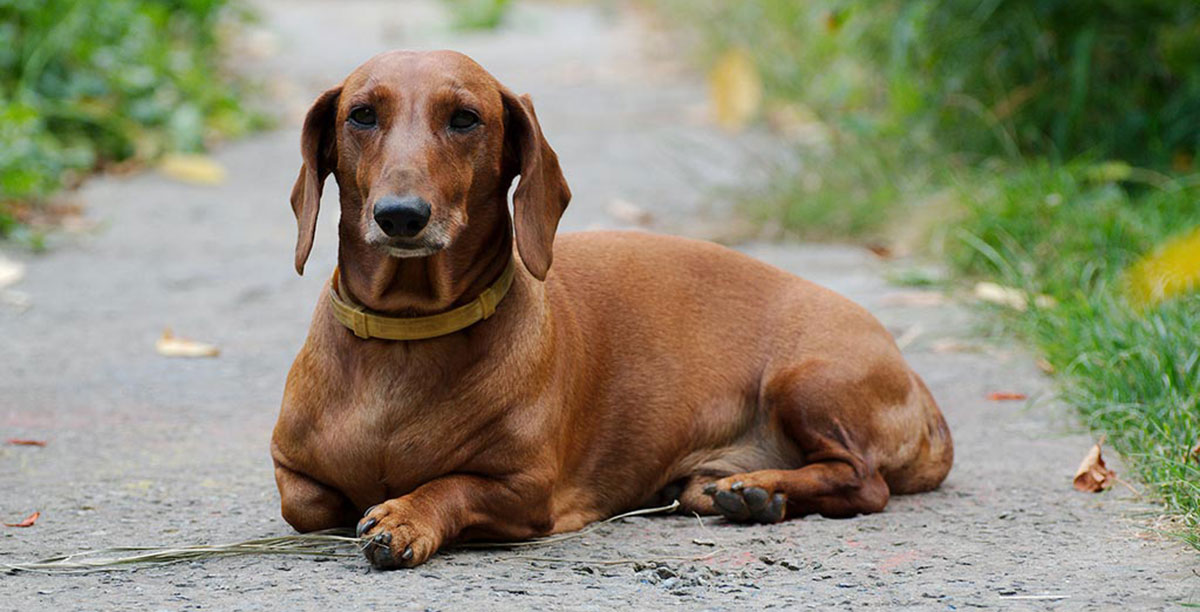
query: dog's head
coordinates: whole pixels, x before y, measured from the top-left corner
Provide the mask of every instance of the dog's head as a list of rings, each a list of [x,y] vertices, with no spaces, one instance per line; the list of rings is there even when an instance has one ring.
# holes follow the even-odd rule
[[[342,193],[342,231],[393,258],[425,257],[451,248],[473,220],[493,222],[498,215],[507,219],[507,192],[515,176],[521,177],[513,196],[514,221],[517,245],[522,261],[532,275],[543,280],[552,261],[552,244],[558,222],[571,196],[553,150],[544,139],[529,96],[516,96],[471,59],[451,51],[423,52],[392,51],[374,57],[349,75],[342,84],[319,95],[306,116],[301,139],[302,165],[290,199],[299,227],[295,259],[296,269],[301,274],[312,246],[321,193],[326,177],[332,172]]]

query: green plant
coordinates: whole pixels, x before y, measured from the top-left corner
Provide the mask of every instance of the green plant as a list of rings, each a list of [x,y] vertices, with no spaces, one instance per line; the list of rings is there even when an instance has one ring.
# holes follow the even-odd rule
[[[132,159],[148,160],[167,150],[199,151],[214,137],[237,135],[255,126],[258,118],[241,107],[244,85],[222,70],[218,31],[227,13],[226,0],[0,0],[0,233],[12,228],[12,203],[38,201],[70,181],[71,177],[111,163]]]

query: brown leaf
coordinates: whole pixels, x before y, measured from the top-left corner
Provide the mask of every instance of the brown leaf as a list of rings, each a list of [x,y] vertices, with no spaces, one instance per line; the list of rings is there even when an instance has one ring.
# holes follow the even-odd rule
[[[877,257],[884,260],[895,258],[895,252],[889,245],[878,242],[872,242],[865,245],[865,248]]]
[[[1075,489],[1085,492],[1099,492],[1111,488],[1116,478],[1116,473],[1106,467],[1101,454],[1101,443],[1096,443],[1082,461],[1076,473],[1073,483]]]
[[[25,439],[15,438],[11,438],[6,441],[9,445],[30,446],[35,446],[42,447],[46,446],[47,442],[42,440]]]
[[[40,516],[40,511],[36,511],[23,520],[17,523],[4,523],[4,526],[9,527],[14,527],[23,528],[32,527],[36,522]]]
[[[1023,400],[1027,399],[1027,394],[1016,392],[996,391],[998,392],[993,392],[988,395],[988,399],[992,401],[1006,401]]]
[[[1196,461],[1200,462],[1200,441],[1198,441],[1191,449],[1189,452],[1189,458]]]

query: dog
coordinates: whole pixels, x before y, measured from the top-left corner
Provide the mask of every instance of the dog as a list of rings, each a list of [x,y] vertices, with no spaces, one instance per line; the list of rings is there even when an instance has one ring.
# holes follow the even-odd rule
[[[810,514],[845,517],[882,511],[892,495],[932,490],[944,480],[954,459],[951,437],[938,405],[884,327],[867,311],[837,294],[716,244],[639,232],[587,232],[555,236],[571,195],[555,153],[544,138],[529,96],[516,96],[470,58],[458,53],[394,51],[375,56],[315,100],[304,122],[301,140],[302,166],[290,199],[299,226],[294,266],[301,275],[313,242],[323,184],[330,173],[338,183],[341,209],[337,269],[318,302],[307,339],[289,373],[271,450],[284,520],[301,532],[356,525],[367,559],[377,568],[414,567],[449,543],[473,539],[516,540],[575,530],[623,511],[677,498],[682,510],[742,522],[773,523]],[[519,176],[509,213],[508,191]]]

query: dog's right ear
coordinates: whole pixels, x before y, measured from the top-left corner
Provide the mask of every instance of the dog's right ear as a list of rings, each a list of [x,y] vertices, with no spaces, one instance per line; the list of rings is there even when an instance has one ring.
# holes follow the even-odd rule
[[[322,93],[312,105],[305,118],[301,139],[302,164],[291,194],[291,205],[298,224],[298,233],[295,255],[295,266],[298,273],[302,275],[306,261],[313,245],[321,195],[326,178],[336,165],[337,156],[334,123],[336,119],[337,103],[342,89],[339,85]]]

